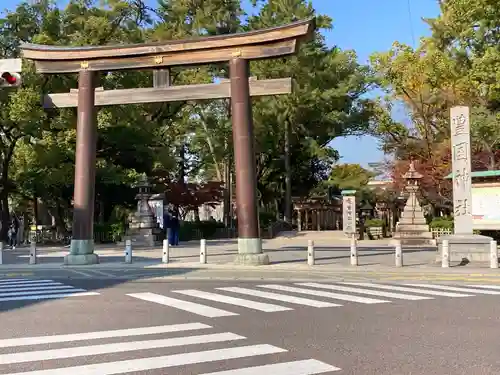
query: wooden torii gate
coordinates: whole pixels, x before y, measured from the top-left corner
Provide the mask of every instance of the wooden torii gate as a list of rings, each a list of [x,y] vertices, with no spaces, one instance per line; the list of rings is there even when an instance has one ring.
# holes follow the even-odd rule
[[[73,231],[70,252],[65,258],[65,264],[92,264],[100,262],[94,251],[93,228],[96,146],[96,106],[224,98],[231,98],[232,123],[236,177],[236,198],[238,221],[238,252],[236,262],[242,264],[268,264],[268,255],[262,253],[258,216],[256,171],[251,104],[251,96],[291,93],[291,78],[258,81],[249,79],[249,60],[274,58],[293,54],[297,52],[300,41],[312,37],[315,26],[314,18],[283,26],[242,33],[147,44],[86,47],[67,47],[27,44],[21,46],[23,57],[34,61],[37,72],[44,74],[79,73],[78,90],[73,90],[69,93],[49,94],[43,100],[45,107],[77,107],[77,123]],[[170,86],[168,68],[174,66],[189,66],[229,61],[229,83],[180,86]],[[95,90],[98,73],[133,69],[155,69],[155,87],[120,90]]]

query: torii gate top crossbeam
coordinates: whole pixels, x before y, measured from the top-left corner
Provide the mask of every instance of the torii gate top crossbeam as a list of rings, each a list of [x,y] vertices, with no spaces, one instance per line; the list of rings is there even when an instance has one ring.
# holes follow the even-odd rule
[[[233,58],[254,59],[260,59],[288,55],[295,53],[298,46],[298,41],[310,38],[315,28],[314,18],[278,27],[263,29],[249,32],[172,41],[143,44],[103,46],[68,47],[31,44],[22,44],[21,48],[24,58],[35,61],[36,68],[39,73],[71,73],[83,70],[106,71],[153,68],[158,67],[203,64],[228,61]]]

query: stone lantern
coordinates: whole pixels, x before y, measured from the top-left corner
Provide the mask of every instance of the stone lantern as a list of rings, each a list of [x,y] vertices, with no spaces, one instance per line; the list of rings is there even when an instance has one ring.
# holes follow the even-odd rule
[[[387,237],[387,230],[389,225],[388,216],[388,208],[389,210],[388,203],[385,201],[380,201],[376,203],[376,206],[377,214],[380,214],[381,217],[383,222],[382,229],[382,235],[384,238]]]
[[[128,234],[133,244],[147,246],[154,246],[157,241],[158,241],[162,231],[158,226],[155,216],[149,204],[149,200],[152,195],[151,190],[152,186],[144,174],[135,187],[139,190],[135,197],[138,201],[137,206],[137,210],[130,218]]]
[[[413,161],[410,162],[409,170],[402,176],[406,181],[405,190],[408,195],[402,214],[396,226],[396,230],[393,236],[393,240],[400,240],[403,245],[431,245],[433,242],[433,238],[428,226],[421,207],[417,197],[417,193],[419,189],[419,182],[424,176],[417,171],[416,170]]]
[[[365,224],[366,220],[370,217],[373,209],[373,206],[370,205],[369,202],[365,202],[360,208],[359,210],[360,214],[359,219],[359,240],[364,240],[364,234],[366,230]]]

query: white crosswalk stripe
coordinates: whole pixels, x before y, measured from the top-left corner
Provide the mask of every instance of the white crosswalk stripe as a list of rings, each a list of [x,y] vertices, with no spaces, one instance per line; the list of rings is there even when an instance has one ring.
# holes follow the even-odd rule
[[[210,363],[219,362],[216,368],[220,369],[221,363],[227,370],[215,372],[206,372],[205,375],[311,375],[339,371],[340,368],[312,359],[283,361],[283,357],[269,356],[273,354],[287,353],[286,349],[266,344],[245,345],[245,337],[229,332],[206,332],[213,327],[198,323],[189,323],[165,326],[132,328],[110,331],[101,331],[49,336],[29,337],[0,340],[0,347],[23,347],[35,345],[48,345],[54,343],[66,343],[71,346],[54,349],[38,347],[34,350],[22,351],[18,349],[10,353],[0,354],[0,364],[9,365],[10,375],[65,375],[73,373],[80,375],[109,375],[172,368],[187,367],[187,373],[191,373],[188,365],[203,364],[208,367]],[[265,357],[272,363],[251,367],[237,367],[237,359],[252,358],[255,357]],[[101,355],[120,355],[120,360],[103,362]],[[166,333],[178,333],[187,331],[194,332],[186,336],[164,337]],[[75,346],[70,344],[83,340],[94,340],[90,344],[83,346]],[[148,336],[162,334],[162,339],[144,339],[140,336]],[[204,350],[203,345],[218,345],[217,349]],[[181,353],[167,353],[175,347],[182,348]],[[134,337],[134,341],[123,341],[123,337]],[[30,367],[32,371],[25,371],[27,363],[33,363]],[[108,339],[106,343],[95,343],[96,340]],[[148,349],[155,349],[155,355],[149,354]],[[197,334],[197,329],[204,330],[203,334]],[[118,342],[108,342],[112,338]],[[17,366],[24,366],[17,370]]]
[[[176,299],[153,293],[136,293],[132,294],[128,294],[128,296],[164,305],[168,306],[210,318],[227,316],[238,315],[238,314],[227,311],[220,309],[215,308],[205,305],[182,300]]]
[[[275,293],[238,287],[223,287],[216,289],[226,291],[248,295],[258,297],[276,300],[296,304],[310,306],[319,308],[341,306],[341,305],[310,299]]]
[[[431,297],[427,297],[415,295],[404,294],[389,292],[380,291],[349,287],[331,284],[309,283],[297,283],[297,285],[315,288],[320,288],[332,290],[336,290],[344,292],[349,292],[363,294],[373,295],[381,297],[386,297],[398,299],[411,300],[417,300],[432,299]]]
[[[281,306],[273,304],[264,303],[233,297],[223,295],[219,294],[196,290],[177,290],[172,292],[185,295],[218,302],[240,306],[265,312],[273,312],[291,310],[291,308]]]
[[[141,341],[135,341],[112,344],[95,345],[70,348],[61,348],[50,350],[22,352],[0,355],[0,364],[7,364],[57,359],[78,357],[92,355],[100,355],[104,354],[125,352],[129,351],[162,348],[217,342],[246,339],[245,337],[229,333],[222,333],[218,334],[213,334],[164,339]]]
[[[259,285],[259,287],[295,293],[305,294],[317,296],[342,300],[360,303],[364,304],[368,304],[389,303],[390,301],[374,299],[370,298],[344,294],[334,293],[309,289],[299,288],[281,285]]]
[[[473,284],[475,285],[470,284],[472,285],[465,285],[468,287],[476,288],[480,288],[496,290],[500,290],[500,285],[481,285]]]
[[[70,297],[87,296],[99,295],[101,293],[95,292],[89,292],[85,289],[79,288],[50,280],[22,279],[0,279],[0,302],[14,301],[54,299]]]
[[[414,288],[400,286],[379,284],[373,283],[364,283],[360,282],[360,283],[343,282],[342,284],[349,285],[354,285],[364,287],[368,287],[388,290],[408,292],[438,296],[451,297],[451,298],[458,297],[470,297],[473,295],[467,294],[463,294],[447,292],[436,291],[430,290],[425,290]]]
[[[435,289],[455,292],[472,293],[485,294],[496,295],[500,295],[500,291],[485,290],[468,288],[458,287],[454,287],[446,285],[426,284],[404,284],[415,287]]]
[[[0,340],[0,348],[20,346],[26,346],[47,344],[79,341],[121,337],[126,337],[144,335],[148,335],[206,329],[211,328],[212,327],[201,323],[186,323],[188,324],[183,324],[135,328],[118,330],[102,331],[83,333],[59,335],[46,336],[30,337],[7,339]]]
[[[128,296],[142,300],[156,303],[205,317],[214,318],[241,315],[241,311],[234,312],[229,309],[211,306],[209,302],[231,305],[246,309],[272,313],[282,312],[300,307],[315,308],[342,307],[337,301],[344,301],[363,304],[375,304],[390,303],[396,300],[418,301],[425,300],[432,300],[438,297],[473,297],[477,295],[500,295],[500,286],[476,285],[457,287],[447,285],[427,284],[382,284],[366,282],[302,282],[291,284],[270,284],[240,287],[215,287],[216,293],[197,289],[175,290],[168,292],[191,297],[189,301],[154,293],[147,292],[128,294]],[[260,302],[262,299],[281,302],[281,304]],[[242,297],[234,297],[221,293],[238,294]],[[365,294],[371,297],[360,296]],[[306,297],[297,295],[308,295]]]
[[[202,375],[277,375],[299,375],[318,374],[332,371],[339,371],[342,369],[331,366],[319,361],[310,359],[312,360],[295,361],[284,363],[250,367],[239,369],[224,371],[201,374]]]
[[[12,287],[13,286],[7,287],[0,287],[0,293],[9,292],[33,291],[40,290],[59,290],[64,289],[62,290],[69,288],[67,287],[69,286],[58,283],[56,283],[60,285],[53,284],[55,285],[51,285],[47,284],[42,286],[32,286]]]

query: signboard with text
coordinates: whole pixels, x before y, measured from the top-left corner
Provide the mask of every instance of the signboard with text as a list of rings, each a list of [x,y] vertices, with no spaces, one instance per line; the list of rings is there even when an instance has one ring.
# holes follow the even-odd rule
[[[472,208],[471,206],[473,221],[473,229],[480,230],[500,230],[500,187],[497,182],[491,186],[473,186],[472,189]]]
[[[356,233],[356,204],[355,200],[356,200],[355,196],[343,196],[343,232],[347,234],[351,234]]]

